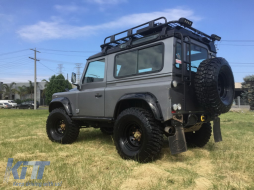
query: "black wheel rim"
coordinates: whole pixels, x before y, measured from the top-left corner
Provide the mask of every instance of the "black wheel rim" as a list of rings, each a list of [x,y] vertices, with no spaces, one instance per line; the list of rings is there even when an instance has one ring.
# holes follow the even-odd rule
[[[225,66],[223,67],[222,67],[219,73],[218,78],[218,87],[217,85],[218,94],[222,102],[226,105],[230,105],[232,103],[233,99],[234,81],[232,80],[233,78],[232,73],[229,67]]]
[[[218,81],[218,92],[221,99],[224,99],[227,95],[229,85],[226,77],[224,73],[220,72],[219,74]]]
[[[123,149],[127,150],[129,153],[129,151],[133,152],[138,151],[141,147],[143,141],[142,134],[142,130],[140,126],[137,122],[132,121],[125,124],[122,129],[122,135],[121,133],[120,143],[123,147]]]
[[[53,129],[54,133],[58,135],[59,137],[63,137],[66,131],[66,124],[64,120],[60,119],[56,121]]]

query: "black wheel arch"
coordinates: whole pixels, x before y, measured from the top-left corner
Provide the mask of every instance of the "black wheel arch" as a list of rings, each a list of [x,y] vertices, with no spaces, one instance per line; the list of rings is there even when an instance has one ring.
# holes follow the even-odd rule
[[[162,121],[163,120],[163,116],[161,110],[160,105],[157,99],[152,93],[146,92],[140,92],[136,93],[130,93],[122,95],[115,106],[114,115],[115,120],[119,114],[124,110],[131,107],[135,107],[148,108],[152,113],[155,119],[158,120]]]
[[[58,108],[63,107],[68,115],[71,116],[72,116],[72,110],[71,106],[70,101],[67,97],[57,97],[59,98],[55,98],[50,102],[49,107],[49,112],[50,112],[55,109]]]

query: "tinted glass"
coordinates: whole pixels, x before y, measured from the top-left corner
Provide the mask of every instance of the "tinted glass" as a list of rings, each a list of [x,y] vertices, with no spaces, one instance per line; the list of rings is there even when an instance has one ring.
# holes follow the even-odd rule
[[[115,71],[114,69],[115,75],[116,77],[120,77],[134,75],[141,73],[148,72],[152,72],[161,70],[163,65],[163,45],[156,45],[158,46],[147,47],[149,48],[142,49],[135,51],[133,51],[122,54],[116,56],[115,67]]]
[[[191,45],[191,49],[189,52],[189,46],[187,46],[187,61],[189,61],[189,57],[188,56],[190,51],[191,55],[191,71],[192,71],[196,72],[199,65],[203,60],[207,59],[208,55],[208,53],[206,49],[196,45],[192,44]]]
[[[181,60],[181,44],[179,43],[176,44],[175,60],[175,66],[178,68],[180,68]]]
[[[116,56],[115,72],[115,76],[119,76],[119,77],[123,76],[127,76],[132,75],[137,73],[137,51],[132,51],[127,53],[121,54]]]
[[[104,80],[105,63],[105,60],[103,59],[101,60],[100,60],[92,62],[89,63],[85,76],[82,83],[83,83],[100,82]]]
[[[159,46],[155,46],[144,49],[139,50],[138,55],[138,73],[153,71],[157,71],[161,69],[163,64],[163,46],[161,45],[157,45]]]

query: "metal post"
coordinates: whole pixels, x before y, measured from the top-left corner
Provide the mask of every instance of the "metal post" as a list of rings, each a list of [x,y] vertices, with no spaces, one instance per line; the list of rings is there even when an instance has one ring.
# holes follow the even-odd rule
[[[36,84],[36,49],[35,47],[34,56],[34,110],[36,110],[37,106],[37,100],[36,102],[37,97],[36,96],[37,92],[36,89],[37,91]]]
[[[238,106],[240,109],[240,96],[237,97],[238,102]]]
[[[34,58],[29,57],[29,58],[34,60],[34,110],[38,109],[37,108],[37,93],[36,78],[36,61],[40,61],[36,59],[36,52],[37,52],[41,53],[38,51],[36,51],[36,47],[35,49],[30,49],[34,51]]]

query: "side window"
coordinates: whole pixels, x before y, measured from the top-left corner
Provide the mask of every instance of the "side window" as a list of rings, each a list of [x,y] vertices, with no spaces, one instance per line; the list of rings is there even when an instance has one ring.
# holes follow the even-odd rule
[[[105,63],[105,59],[100,60],[94,61],[89,63],[88,67],[82,82],[83,84],[86,83],[96,82],[100,82],[104,80]]]
[[[121,77],[135,75],[149,72],[153,72],[161,70],[163,66],[163,51],[164,49],[162,44],[158,45],[142,49],[125,53],[117,55],[115,59],[115,64],[114,73],[115,77]]]
[[[180,68],[181,62],[182,64],[181,59],[182,61],[181,56],[181,44],[179,43],[176,44],[175,59],[175,66],[178,68]]]
[[[153,71],[157,71],[161,69],[163,65],[163,46],[161,45],[157,45],[159,46],[155,46],[144,49],[139,50],[138,55],[138,73]]]
[[[122,76],[127,76],[132,75],[137,73],[137,51],[132,51],[127,53],[121,54],[116,56],[115,72],[115,76],[121,77]]]

